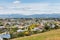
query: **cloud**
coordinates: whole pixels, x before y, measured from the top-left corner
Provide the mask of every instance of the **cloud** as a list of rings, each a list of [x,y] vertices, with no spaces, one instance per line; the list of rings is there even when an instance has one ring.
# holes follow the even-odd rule
[[[21,1],[17,1],[19,0],[13,2],[14,4],[21,3]]]
[[[0,10],[3,10],[5,8],[2,6],[0,6]]]
[[[0,10],[0,14],[18,14],[16,13],[26,15],[39,14],[47,14],[56,13],[60,13],[60,3],[54,3],[56,4],[52,3],[24,3],[26,4],[19,2],[21,1],[15,1],[8,6],[5,5],[5,9],[4,10],[2,6],[2,10]],[[1,8],[1,7],[0,6],[0,8]]]

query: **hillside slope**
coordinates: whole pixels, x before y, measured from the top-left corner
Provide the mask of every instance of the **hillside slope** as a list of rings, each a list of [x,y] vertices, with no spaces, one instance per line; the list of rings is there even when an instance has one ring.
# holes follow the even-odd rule
[[[35,34],[31,36],[27,36],[18,38],[12,39],[10,40],[60,40],[60,29],[56,29],[58,30],[53,30],[46,32],[38,34]]]

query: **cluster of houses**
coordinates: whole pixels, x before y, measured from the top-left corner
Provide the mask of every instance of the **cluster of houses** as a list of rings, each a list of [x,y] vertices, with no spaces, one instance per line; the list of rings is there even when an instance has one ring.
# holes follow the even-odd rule
[[[56,21],[56,20],[40,20],[40,19],[1,19],[0,22],[1,25],[0,25],[0,31],[3,31],[3,33],[6,32],[6,30],[3,30],[8,28],[19,28],[16,30],[16,32],[23,32],[28,30],[28,28],[31,28],[31,31],[36,31],[36,30],[43,31],[44,27],[45,26],[46,22],[48,26],[50,26],[51,28],[54,28],[55,27],[54,23],[55,23],[60,26],[60,21],[58,21],[58,20]],[[0,35],[0,40],[3,40],[3,39],[1,39],[1,38],[5,38],[5,37],[9,39],[10,38],[10,34],[8,33],[8,34],[5,33],[5,34],[3,34],[1,33],[1,35]],[[34,26],[34,27],[33,27]],[[5,34],[6,34],[6,35]]]

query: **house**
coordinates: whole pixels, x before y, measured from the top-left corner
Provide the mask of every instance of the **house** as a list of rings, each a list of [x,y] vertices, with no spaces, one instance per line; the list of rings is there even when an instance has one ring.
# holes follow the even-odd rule
[[[5,26],[0,26],[0,29],[5,28]]]
[[[0,40],[2,40],[6,39],[7,40],[11,38],[10,34],[8,33],[10,32],[7,32],[0,34]]]
[[[30,25],[25,25],[27,26],[21,26],[17,28],[20,28],[16,31],[19,32],[23,32],[28,30],[28,26]]]
[[[36,27],[31,30],[33,31],[38,31],[42,32],[44,28],[44,27],[43,23],[40,24],[36,26]]]
[[[52,27],[50,28],[55,28],[55,25],[53,24],[49,25]]]
[[[24,30],[18,29],[17,32],[24,32]]]
[[[2,36],[1,38],[0,36],[0,40],[3,40]]]

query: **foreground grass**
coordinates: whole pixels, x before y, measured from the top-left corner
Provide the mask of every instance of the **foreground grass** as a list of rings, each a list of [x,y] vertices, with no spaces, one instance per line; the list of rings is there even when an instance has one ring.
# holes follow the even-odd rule
[[[60,29],[56,29],[58,30],[52,30],[47,32],[36,34],[29,36],[22,37],[13,39],[10,40],[60,40]]]

